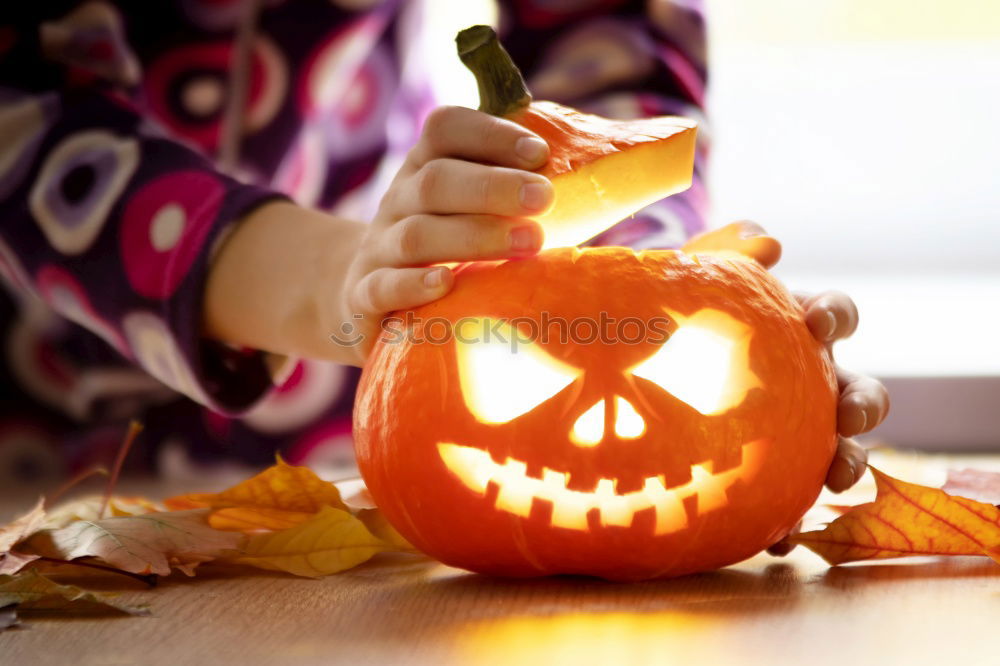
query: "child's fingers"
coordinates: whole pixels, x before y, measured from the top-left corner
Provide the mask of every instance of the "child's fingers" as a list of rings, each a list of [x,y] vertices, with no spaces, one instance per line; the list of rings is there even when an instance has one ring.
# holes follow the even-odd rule
[[[520,170],[489,166],[442,157],[427,163],[397,187],[391,202],[391,210],[397,220],[416,214],[484,214],[517,217],[540,213],[551,204],[554,194],[551,183],[543,176]]]
[[[838,442],[837,450],[828,472],[825,483],[828,489],[836,493],[842,492],[855,484],[865,472],[867,460],[867,451],[852,439],[841,437]]]
[[[350,305],[355,312],[379,316],[391,311],[415,307],[440,298],[450,290],[454,278],[450,269],[442,265],[426,268],[380,268],[369,273],[355,286]]]
[[[802,521],[799,521],[789,532],[786,536],[771,546],[767,548],[767,552],[773,556],[782,557],[791,552],[795,547],[795,545],[786,541],[788,537],[798,534],[801,530]]]
[[[890,408],[890,401],[887,389],[876,379],[848,371],[838,367],[837,372],[838,383],[840,387],[840,397],[838,407],[838,432],[844,436],[851,436],[870,431],[884,420]]]
[[[821,342],[831,342],[849,337],[856,330],[858,323],[858,310],[852,299],[844,293],[835,291],[827,291],[812,296],[795,295],[806,312],[805,319],[807,324],[816,339]]]
[[[425,123],[420,140],[407,159],[411,166],[417,168],[428,162],[441,157],[450,157],[511,167],[531,170],[542,166],[548,158],[549,151],[546,142],[532,132],[510,121],[467,108],[444,106],[432,111]]]
[[[543,233],[536,221],[520,218],[505,218],[487,215],[414,215],[395,223],[382,234],[374,259],[376,265],[391,266],[415,266],[435,263],[497,259],[535,254],[542,247]]]

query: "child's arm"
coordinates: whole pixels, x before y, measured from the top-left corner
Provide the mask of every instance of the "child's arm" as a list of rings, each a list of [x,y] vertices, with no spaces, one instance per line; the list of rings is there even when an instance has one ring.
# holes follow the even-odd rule
[[[537,223],[519,216],[540,212],[550,204],[553,192],[547,178],[527,171],[546,162],[548,146],[528,130],[508,121],[465,108],[441,107],[430,115],[420,139],[390,186],[371,225],[353,222],[282,202],[269,203],[250,214],[223,245],[213,263],[207,283],[203,314],[206,333],[224,341],[276,352],[360,364],[370,347],[384,313],[416,306],[443,296],[452,284],[451,270],[433,263],[534,255],[543,237]],[[334,335],[343,340],[362,336],[354,345],[335,342]]]

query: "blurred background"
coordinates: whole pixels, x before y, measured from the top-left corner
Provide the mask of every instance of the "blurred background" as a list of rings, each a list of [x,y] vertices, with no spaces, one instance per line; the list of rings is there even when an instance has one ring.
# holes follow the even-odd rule
[[[794,290],[842,289],[854,297],[862,315],[857,337],[838,345],[837,356],[844,365],[878,375],[888,384],[894,402],[892,416],[874,435],[893,444],[937,448],[987,448],[1000,446],[1000,223],[1000,3],[995,0],[716,0],[709,3],[712,68],[710,114],[714,151],[711,176],[715,224],[744,217],[760,221],[785,244],[785,256],[777,272]]]
[[[712,143],[710,180],[714,226],[738,219],[758,220],[785,244],[785,256],[777,272],[792,289],[810,291],[837,288],[852,295],[862,313],[857,337],[838,345],[836,355],[843,365],[879,376],[891,387],[893,416],[873,436],[897,445],[927,448],[984,449],[1000,445],[1000,215],[1000,1],[991,0],[708,0],[711,69],[708,133]],[[473,80],[452,55],[450,40],[425,45],[434,58],[442,100],[472,106],[477,104]],[[426,34],[448,34],[475,22],[495,22],[496,10],[489,0],[449,0],[447,10],[428,13],[435,25]]]

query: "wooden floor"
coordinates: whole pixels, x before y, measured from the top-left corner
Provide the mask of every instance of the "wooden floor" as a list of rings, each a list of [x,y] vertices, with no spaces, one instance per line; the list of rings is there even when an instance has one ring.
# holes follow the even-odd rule
[[[102,580],[105,588],[121,590],[123,600],[150,603],[153,616],[74,619],[29,619],[25,628],[0,633],[0,664],[43,666],[50,664],[365,664],[699,664],[871,664],[1000,665],[1000,566],[984,558],[930,559],[830,568],[810,553],[797,551],[783,560],[762,555],[724,571],[635,585],[572,578],[508,581],[468,574],[415,557],[396,555],[327,579],[307,580],[258,572],[239,576],[205,567],[196,578],[170,577],[153,590],[142,590],[128,582]]]

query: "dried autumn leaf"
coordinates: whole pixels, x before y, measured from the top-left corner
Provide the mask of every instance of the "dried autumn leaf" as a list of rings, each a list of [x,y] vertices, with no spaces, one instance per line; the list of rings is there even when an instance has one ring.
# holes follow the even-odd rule
[[[302,523],[312,517],[313,513],[291,511],[262,507],[230,507],[211,511],[208,521],[213,528],[225,531],[243,532],[250,533],[262,531],[273,531],[286,529]]]
[[[163,503],[168,510],[178,511],[205,508],[209,508],[213,500],[220,493],[189,493],[168,498]]]
[[[351,568],[369,559],[377,553],[389,548],[357,518],[346,511],[330,507],[323,507],[317,514],[304,523],[283,531],[251,536],[242,551],[233,561],[264,569],[285,571],[299,576],[316,577],[331,574]]]
[[[82,520],[96,521],[101,518],[100,514],[104,499],[99,494],[70,501],[60,505],[49,511],[43,526],[46,529],[57,529],[65,527],[74,522]],[[124,496],[112,496],[107,502],[107,513],[112,517],[133,516],[163,511],[164,507],[160,504],[142,497]]]
[[[415,548],[391,525],[380,510],[376,508],[362,509],[356,512],[357,517],[373,535],[377,537],[385,544],[395,550],[416,552]]]
[[[8,628],[17,626],[20,623],[16,612],[17,608],[16,605],[9,605],[0,607],[0,632]]]
[[[26,565],[37,558],[37,555],[22,553],[12,552],[12,548],[40,529],[45,521],[44,499],[40,498],[32,509],[7,525],[0,528],[0,575],[8,575],[16,573]]]
[[[417,551],[389,522],[378,508],[361,477],[342,480],[336,484],[349,510],[362,521],[372,534],[378,537],[386,544],[394,549],[402,551]]]
[[[945,492],[992,504],[1000,504],[1000,472],[986,471],[965,468],[960,470],[949,470],[945,484],[942,488]]]
[[[333,484],[322,480],[310,468],[289,465],[279,457],[277,463],[263,472],[220,493],[195,493],[174,497],[165,501],[165,505],[170,509],[210,508],[209,524],[216,529],[247,532],[266,530],[283,530],[305,522],[324,507],[346,509],[339,492]]]
[[[57,611],[80,609],[112,610],[133,615],[149,615],[148,608],[122,603],[106,596],[98,595],[75,586],[59,584],[31,570],[15,576],[0,576],[0,608],[13,604],[17,605],[18,610]]]
[[[806,546],[834,565],[857,560],[890,558],[921,555],[986,555],[1000,562],[1000,509],[993,505],[951,495],[942,490],[903,482],[870,467],[876,481],[877,493],[875,501],[855,507],[835,520],[822,530],[801,533],[789,538],[790,542]]]
[[[246,539],[243,535],[217,530],[209,526],[206,521],[208,509],[186,511],[151,513],[134,516],[113,517],[101,520],[75,522],[62,529],[40,531],[29,543],[36,552],[62,559],[94,557],[113,567],[134,573],[168,575],[172,566],[191,575],[193,566],[216,558],[227,551],[238,549]]]

